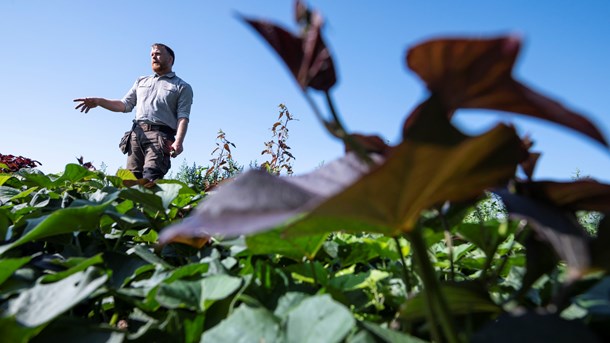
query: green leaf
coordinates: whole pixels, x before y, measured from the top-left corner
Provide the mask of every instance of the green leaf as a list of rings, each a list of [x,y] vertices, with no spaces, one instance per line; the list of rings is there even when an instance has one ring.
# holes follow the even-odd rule
[[[54,283],[46,284],[39,284],[23,292],[16,298],[10,301],[8,307],[7,314],[14,315],[20,324],[30,327],[35,327],[46,323],[68,310],[87,297],[105,283],[108,275],[100,274],[100,270],[94,268],[90,268],[85,271],[73,274],[62,280]]]
[[[10,317],[6,317],[0,318],[0,332],[2,335],[2,339],[4,342],[19,343],[25,343],[30,342],[31,338],[37,335],[44,327],[38,327],[32,328],[24,326],[17,322],[14,316]]]
[[[157,186],[162,190],[154,193],[161,198],[162,202],[164,208],[167,209],[174,200],[181,192],[184,187],[183,185],[174,183],[158,183]]]
[[[501,223],[496,220],[480,223],[461,223],[457,228],[458,233],[465,237],[469,241],[473,243],[478,247],[490,258],[492,258],[498,247],[506,238],[509,234],[514,233],[517,224],[514,221]]]
[[[26,172],[25,169],[22,173],[20,170],[20,175],[23,177],[27,184],[33,184],[37,186],[49,189],[53,188],[53,182],[50,177],[44,174],[36,172]]]
[[[236,277],[220,274],[207,277],[200,280],[191,281],[179,280],[169,283],[164,283],[160,285],[155,298],[161,305],[171,309],[180,308],[186,308],[203,311],[210,307],[215,301],[223,299],[235,292],[241,285],[241,279]]]
[[[4,259],[0,260],[0,286],[5,281],[17,270],[25,264],[31,260],[31,257],[25,257],[21,258],[16,258]]]
[[[12,174],[8,174],[0,173],[0,186],[1,186],[7,181],[14,176]],[[0,170],[2,168],[1,164],[0,166]]]
[[[181,181],[177,180],[169,179],[162,179],[156,181],[157,186],[161,187],[164,191],[166,191],[174,187],[177,187],[180,195],[188,195],[186,194],[194,195],[198,194],[196,191],[191,188],[185,183]],[[170,186],[171,184],[171,188],[166,188],[163,186]]]
[[[164,260],[159,257],[143,245],[137,245],[128,251],[128,253],[134,253],[141,258],[149,263],[157,265],[162,267],[165,269],[171,269],[173,266]]]
[[[158,303],[167,308],[173,309],[180,308],[187,308],[193,310],[198,309],[201,296],[202,286],[200,281],[190,281],[178,280],[168,284],[163,283],[159,286],[155,298]]]
[[[400,259],[395,242],[391,237],[383,236],[374,237],[373,235],[361,237],[357,237],[353,235],[345,235],[348,237],[342,245],[341,254],[339,255],[341,258],[341,264],[347,266],[359,263],[366,263],[375,258],[382,257],[392,260],[396,260]],[[401,247],[403,251],[403,255],[408,255],[410,248],[409,243],[403,238],[401,238]],[[340,239],[337,235],[335,239]]]
[[[201,338],[201,342],[223,342],[240,343],[263,342],[282,342],[286,341],[280,327],[280,321],[270,312],[264,308],[253,308],[245,305],[241,305],[229,316],[219,324],[211,329],[203,333]]]
[[[12,201],[24,198],[29,196],[30,194],[38,189],[38,187],[31,187],[17,194],[10,199],[10,201]]]
[[[4,186],[0,186],[0,204],[3,204],[9,201],[15,196],[17,196],[20,192],[19,190],[12,187]]]
[[[0,255],[13,248],[26,243],[43,238],[56,235],[81,231],[92,231],[98,227],[100,217],[104,212],[107,207],[114,200],[112,196],[106,202],[99,204],[91,204],[84,206],[63,208],[53,212],[48,215],[28,221],[28,225],[24,234],[18,240],[0,247]]]
[[[205,328],[204,326],[206,317],[203,314],[195,313],[191,316],[186,317],[188,314],[181,318],[184,329],[184,342],[197,342],[200,338]]]
[[[355,320],[352,314],[346,307],[335,301],[328,295],[319,295],[304,300],[288,314],[286,330],[286,342],[312,343],[323,342],[339,342],[348,334],[355,324]]]
[[[391,276],[389,273],[375,269],[371,269],[364,273],[340,275],[333,278],[328,282],[328,285],[334,287],[343,291],[349,291],[368,287],[369,286],[374,286],[381,280],[387,278]]]
[[[491,300],[485,289],[472,285],[452,285],[442,284],[441,291],[447,303],[450,313],[457,315],[466,315],[478,313],[485,313],[498,314],[503,310]],[[408,321],[415,320],[425,320],[428,311],[425,296],[425,289],[414,297],[407,301],[402,311],[401,318]]]
[[[149,220],[141,211],[135,210],[130,210],[125,213],[118,211],[120,206],[126,203],[133,203],[130,201],[125,201],[115,207],[109,207],[105,212],[106,215],[108,215],[108,221],[110,225],[115,223],[118,224],[120,229],[126,230],[134,228],[143,227],[147,227],[151,224]]]
[[[120,195],[121,198],[134,201],[134,202],[142,205],[150,210],[164,212],[165,208],[164,208],[162,199],[158,196],[154,194],[149,192],[143,188],[140,189],[136,188],[129,188],[121,190]]]
[[[54,282],[62,279],[77,272],[83,271],[92,266],[97,264],[101,264],[104,262],[102,258],[102,253],[100,253],[88,259],[82,261],[76,265],[66,270],[52,274],[46,275],[40,278],[40,283],[45,283]]]
[[[133,255],[128,255],[124,253],[120,252],[107,251],[103,253],[103,259],[109,271],[111,271],[109,283],[112,287],[117,289],[133,278],[137,276],[135,273],[140,268],[144,266],[149,266],[153,267],[145,261],[138,257]]]
[[[309,295],[305,293],[295,292],[288,292],[281,297],[278,301],[278,304],[274,312],[275,315],[283,320],[287,318],[289,312],[298,306],[301,302],[309,297]]]
[[[303,237],[284,237],[281,230],[273,230],[264,232],[251,236],[246,237],[246,243],[252,254],[279,254],[297,261],[302,261],[304,257],[311,260],[322,246],[328,235],[327,234],[315,235]]]
[[[226,298],[239,289],[242,284],[242,279],[240,278],[222,274],[217,274],[204,278],[201,282],[202,287],[201,300],[201,309],[207,309],[215,301]]]
[[[80,165],[76,164],[67,164],[64,171],[60,177],[53,182],[53,186],[59,186],[63,185],[67,181],[72,183],[80,181],[86,178],[97,177],[97,174]]]
[[[10,215],[10,211],[8,208],[0,207],[0,241],[4,241],[6,237],[8,230],[9,226],[11,223]]]
[[[180,193],[173,201],[172,204],[177,207],[181,209],[182,209],[186,206],[191,205],[196,205],[197,202],[202,199],[202,195],[195,193],[183,193],[185,194]],[[182,188],[180,192],[183,192],[185,188]]]
[[[119,169],[116,174],[116,176],[123,180],[137,180],[137,179],[134,174],[130,170],[124,169]]]

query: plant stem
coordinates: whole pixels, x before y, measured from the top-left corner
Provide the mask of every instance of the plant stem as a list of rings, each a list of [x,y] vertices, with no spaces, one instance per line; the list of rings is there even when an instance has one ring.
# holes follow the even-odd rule
[[[311,267],[312,275],[314,283],[316,286],[320,286],[318,282],[317,275],[316,276],[316,271],[314,263],[312,260],[309,260],[309,263]]]
[[[513,241],[511,243],[507,251],[502,257],[502,261],[499,266],[495,269],[494,273],[489,277],[489,280],[493,280],[499,277],[506,264],[508,261],[508,255],[514,248],[516,244],[519,240],[521,236],[525,234],[525,230],[523,230],[526,225],[526,221],[522,220],[519,223],[514,235]]]
[[[347,134],[345,127],[341,121],[337,112],[335,109],[334,102],[331,97],[330,92],[326,91],[324,93],[326,98],[327,104],[330,110],[333,120],[332,124],[334,128],[335,132],[335,136],[343,140],[346,145],[350,148],[366,163],[370,166],[374,164],[374,163],[367,153],[363,146],[353,139],[351,135]]]
[[[406,261],[402,252],[400,241],[397,237],[393,237],[394,241],[395,241],[400,258],[402,266],[403,277],[403,281],[405,285],[406,292],[407,294],[411,292],[412,287],[410,281],[410,274],[406,266]]]
[[[415,256],[415,261],[418,267],[422,281],[424,285],[424,290],[428,304],[433,315],[435,322],[429,323],[434,326],[437,320],[448,342],[453,343],[459,343],[459,338],[451,314],[446,302],[439,283],[436,277],[434,269],[430,261],[425,243],[422,236],[421,227],[417,227],[416,229],[408,233]]]
[[[115,251],[117,251],[118,248],[120,243],[126,232],[126,229],[122,229],[124,230],[121,230],[121,233],[117,239],[112,250]]]
[[[315,102],[307,92],[306,89],[302,89],[305,98],[311,107],[315,115],[322,124],[326,127],[328,127],[328,123],[323,116],[321,112]]]
[[[445,217],[441,211],[439,211],[440,218],[444,231],[444,235],[445,237],[450,265],[450,280],[453,281],[455,280],[455,275],[454,254],[453,243],[451,234],[449,226]]]
[[[336,110],[335,109],[334,103],[328,91],[324,92],[327,104],[331,113],[332,121],[329,121],[325,119],[315,102],[309,94],[306,89],[302,89],[305,98],[312,108],[317,118],[324,126],[331,135],[344,141],[345,145],[352,149],[363,161],[369,165],[373,165],[374,163],[368,155],[362,145],[355,141],[352,136],[350,136],[342,123]]]

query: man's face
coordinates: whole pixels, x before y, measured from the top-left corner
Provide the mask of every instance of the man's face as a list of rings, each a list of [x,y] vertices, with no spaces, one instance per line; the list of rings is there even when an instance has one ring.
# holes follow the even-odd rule
[[[165,48],[161,47],[155,47],[157,46],[151,48],[151,59],[152,69],[155,73],[160,74],[164,74],[170,72],[172,67],[172,59],[168,52],[167,52]]]

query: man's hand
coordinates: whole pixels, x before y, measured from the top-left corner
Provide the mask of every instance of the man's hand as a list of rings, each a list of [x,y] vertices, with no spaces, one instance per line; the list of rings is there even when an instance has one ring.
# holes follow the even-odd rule
[[[76,110],[80,109],[80,112],[83,112],[88,113],[89,110],[98,106],[99,105],[98,100],[97,98],[80,98],[72,100],[75,102],[81,102],[75,108]]]
[[[170,156],[174,158],[178,156],[179,154],[183,152],[183,147],[181,143],[178,143],[177,141],[173,143],[172,144],[170,148]]]

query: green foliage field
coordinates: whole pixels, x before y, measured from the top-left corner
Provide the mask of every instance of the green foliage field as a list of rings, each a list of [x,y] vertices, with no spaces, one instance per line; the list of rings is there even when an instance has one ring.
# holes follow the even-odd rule
[[[411,244],[403,238],[393,238],[379,234],[350,234],[337,232],[294,239],[283,238],[277,230],[237,239],[214,238],[199,249],[178,243],[162,247],[156,245],[157,235],[167,226],[185,216],[206,196],[175,180],[160,181],[154,188],[122,185],[130,176],[129,171],[112,176],[71,163],[62,174],[46,175],[28,168],[12,174],[0,174],[0,231],[7,240],[0,247],[0,294],[2,306],[0,329],[9,342],[73,341],[118,342],[260,342],[422,342],[430,334],[426,319],[428,311],[423,284],[414,267]],[[459,323],[461,335],[469,338],[485,324],[515,304],[514,296],[523,290],[521,304],[536,308],[548,303],[566,270],[562,263],[523,292],[526,257],[518,222],[506,220],[495,206],[467,207],[440,224],[436,212],[423,215],[425,243],[438,280],[448,281],[442,289],[451,313]],[[598,297],[610,285],[605,277],[589,278],[584,284],[596,286],[578,295],[561,317],[582,319],[591,324],[605,317],[607,300]]]

